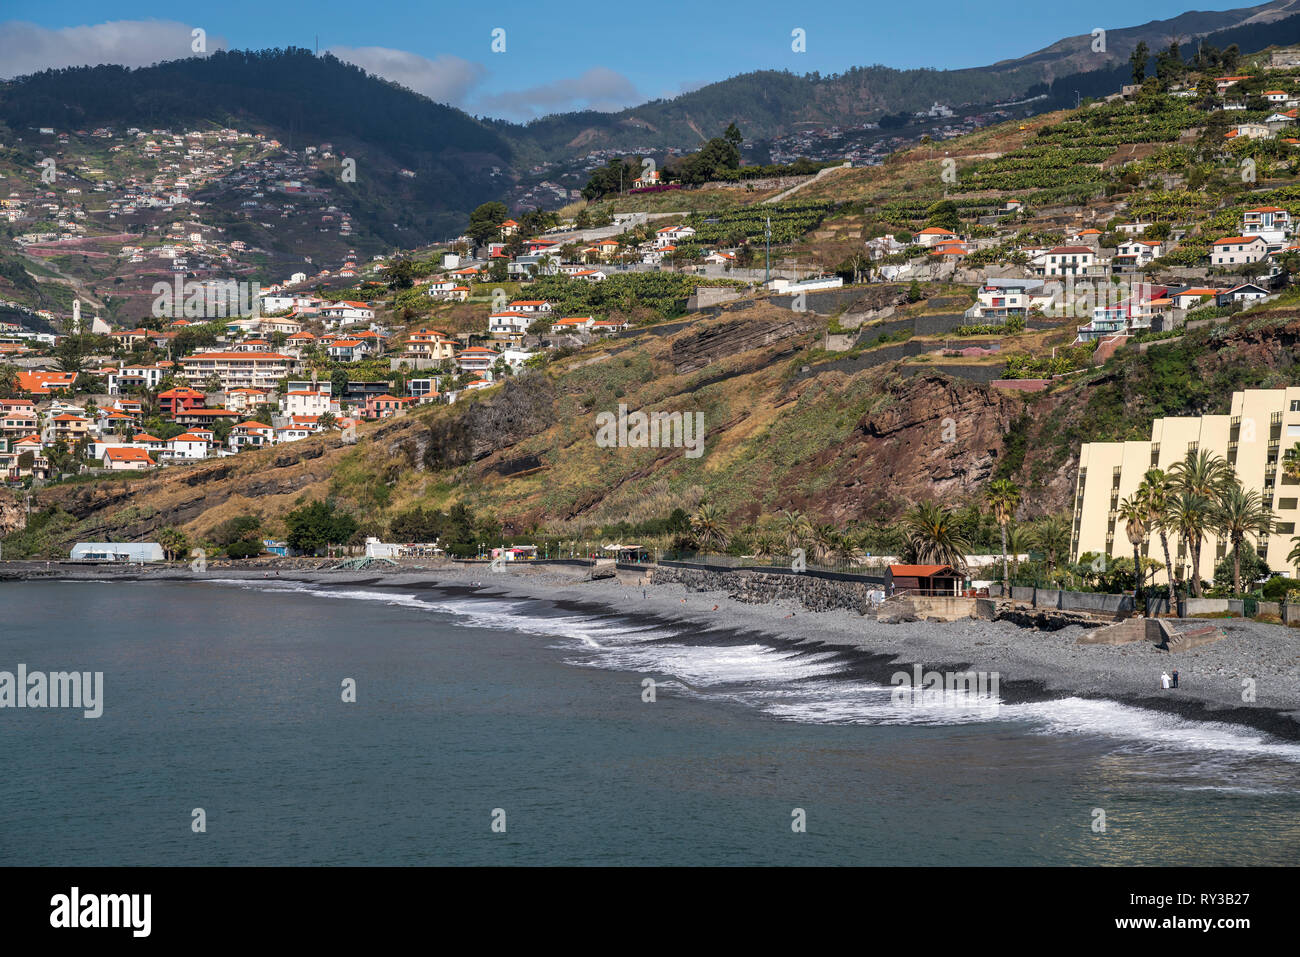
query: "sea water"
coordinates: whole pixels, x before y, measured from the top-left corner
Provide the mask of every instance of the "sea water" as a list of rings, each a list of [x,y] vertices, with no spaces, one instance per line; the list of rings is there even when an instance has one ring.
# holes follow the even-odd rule
[[[897,703],[891,689],[854,677],[842,655],[798,650],[762,637],[615,615],[567,611],[544,602],[451,594],[434,588],[317,587],[276,582],[37,582],[0,584],[0,670],[103,672],[102,715],[50,708],[0,709],[0,864],[122,865],[321,864],[727,864],[794,865],[1291,864],[1300,858],[1300,746],[1239,726],[1198,722],[1113,703],[1072,698],[989,708]]]

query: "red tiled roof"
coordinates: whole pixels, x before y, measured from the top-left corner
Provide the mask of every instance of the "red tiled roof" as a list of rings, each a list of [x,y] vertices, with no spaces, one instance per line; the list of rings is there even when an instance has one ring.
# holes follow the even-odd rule
[[[954,572],[950,565],[889,565],[890,573],[895,577],[930,577],[943,571]]]

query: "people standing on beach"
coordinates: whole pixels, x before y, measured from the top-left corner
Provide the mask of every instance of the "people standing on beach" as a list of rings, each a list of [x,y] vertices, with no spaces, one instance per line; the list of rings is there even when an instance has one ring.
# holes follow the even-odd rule
[[[1161,678],[1160,680],[1162,689],[1167,690],[1171,687],[1171,676],[1166,672],[1162,672]]]

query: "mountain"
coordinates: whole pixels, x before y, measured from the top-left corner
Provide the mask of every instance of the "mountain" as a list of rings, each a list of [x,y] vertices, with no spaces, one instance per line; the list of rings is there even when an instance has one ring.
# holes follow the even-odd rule
[[[1074,104],[1076,97],[1110,94],[1130,78],[1129,55],[1140,41],[1154,53],[1176,39],[1189,57],[1198,42],[1250,51],[1300,41],[1300,0],[1273,0],[1268,4],[1219,12],[1197,12],[1107,32],[1105,52],[1094,52],[1092,34],[1066,38],[1026,56],[977,68],[897,70],[876,64],[829,75],[760,71],[732,77],[669,100],[656,100],[615,113],[581,112],[551,115],[524,125],[474,118],[334,58],[302,49],[223,52],[135,69],[104,66],[50,70],[0,84],[0,119],[12,142],[34,128],[91,129],[98,126],[178,129],[224,127],[257,130],[291,148],[329,142],[339,156],[358,160],[356,183],[346,183],[329,168],[317,167],[319,181],[335,190],[357,221],[358,245],[409,247],[439,239],[464,227],[466,214],[482,201],[510,197],[517,183],[559,178],[568,190],[581,186],[586,156],[594,151],[692,149],[735,121],[761,157],[763,143],[810,126],[862,126],[893,114],[909,115],[939,102],[970,114],[1002,102],[1031,100],[1018,111],[1025,115]]]
[[[227,126],[261,131],[290,147],[331,142],[340,155],[358,159],[354,196],[369,206],[374,223],[404,223],[410,233],[389,236],[393,244],[410,245],[444,236],[463,225],[466,211],[503,193],[500,171],[510,168],[513,149],[499,133],[457,109],[437,103],[326,54],[318,57],[303,48],[280,50],[218,52],[206,58],[191,58],[135,69],[111,65],[46,71],[0,84],[0,121],[18,137],[31,128],[90,129],[98,126],[183,129]],[[394,175],[403,168],[415,176]]]
[[[1300,0],[1275,0],[1264,5],[1219,12],[1189,12],[1174,18],[1106,31],[1104,52],[1095,52],[1092,33],[1068,38],[1025,56],[980,67],[954,70],[923,69],[901,70],[880,66],[857,67],[831,76],[762,70],[735,76],[669,100],[656,100],[615,113],[579,112],[547,116],[520,128],[506,123],[493,124],[522,151],[536,151],[548,158],[586,153],[594,149],[694,147],[735,121],[749,139],[767,139],[788,133],[802,125],[858,125],[891,113],[923,111],[937,101],[953,107],[977,107],[1037,96],[1047,97],[1034,104],[1034,113],[1075,104],[1076,91],[1082,96],[1106,95],[1130,80],[1129,57],[1141,41],[1154,53],[1177,40],[1187,60],[1200,40],[1221,49],[1236,43],[1243,52],[1300,41]]]

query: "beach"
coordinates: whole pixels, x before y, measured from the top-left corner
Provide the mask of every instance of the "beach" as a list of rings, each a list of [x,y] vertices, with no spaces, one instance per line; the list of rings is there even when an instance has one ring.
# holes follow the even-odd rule
[[[1104,699],[1196,720],[1244,725],[1290,741],[1300,739],[1300,632],[1276,625],[1224,618],[1205,623],[1223,627],[1224,640],[1177,653],[1164,652],[1148,641],[1114,645],[1076,643],[1087,630],[1076,625],[1046,632],[1002,621],[970,620],[885,623],[849,610],[810,612],[792,602],[749,604],[734,600],[724,591],[697,591],[628,573],[589,580],[587,568],[549,564],[509,564],[495,573],[487,565],[371,568],[359,571],[333,570],[318,563],[291,560],[264,564],[212,565],[202,574],[183,566],[87,566],[10,562],[0,563],[0,583],[5,579],[188,580],[255,580],[274,578],[326,588],[369,588],[411,592],[434,588],[456,596],[540,600],[574,612],[625,616],[637,622],[686,624],[695,629],[693,641],[711,644],[755,642],[814,654],[832,652],[845,659],[844,675],[886,686],[900,670],[971,671],[998,674],[1000,699],[1008,704],[1064,698]],[[1178,689],[1160,689],[1160,673],[1177,669],[1181,675]]]

